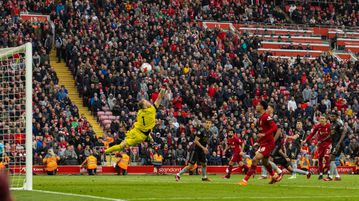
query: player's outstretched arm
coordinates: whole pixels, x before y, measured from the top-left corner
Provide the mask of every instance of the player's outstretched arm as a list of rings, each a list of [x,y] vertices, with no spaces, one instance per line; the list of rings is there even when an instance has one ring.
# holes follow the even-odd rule
[[[302,147],[304,143],[309,141],[314,135],[315,134],[317,133],[318,129],[318,128],[316,125],[313,130],[308,136],[305,140],[305,141],[302,142]]]
[[[287,139],[296,140],[299,136],[300,135],[296,134],[292,136],[288,136],[286,137]]]
[[[165,95],[166,91],[166,89],[162,88],[160,91],[159,95],[154,104],[157,109],[160,105]]]
[[[82,169],[85,165],[86,164],[87,164],[88,159],[86,157],[85,161],[83,161],[82,165],[81,163],[81,167]]]
[[[154,142],[153,138],[151,134],[149,134],[147,138],[147,141],[152,144],[154,143]]]

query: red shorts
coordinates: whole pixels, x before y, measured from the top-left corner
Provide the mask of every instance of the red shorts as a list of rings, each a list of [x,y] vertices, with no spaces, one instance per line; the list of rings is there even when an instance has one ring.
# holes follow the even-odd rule
[[[260,148],[259,146],[258,152],[260,153],[265,157],[269,157],[274,148],[274,144],[268,144],[264,145],[260,145]]]
[[[321,144],[318,147],[318,157],[322,158],[327,155],[328,156],[330,155],[331,151],[331,143],[326,143],[324,144],[325,143]]]
[[[240,152],[234,152],[231,159],[232,162],[237,162],[238,163],[243,160],[242,155],[241,156]]]

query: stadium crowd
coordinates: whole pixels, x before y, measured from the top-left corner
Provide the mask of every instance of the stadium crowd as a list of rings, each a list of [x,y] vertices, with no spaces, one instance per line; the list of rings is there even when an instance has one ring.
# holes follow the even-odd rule
[[[0,45],[1,48],[18,46],[27,42],[31,42],[34,50],[33,55],[33,141],[34,164],[41,164],[49,149],[53,149],[55,153],[61,158],[60,164],[80,164],[89,154],[92,150],[99,157],[97,150],[93,147],[104,144],[98,141],[85,117],[79,114],[77,108],[68,97],[66,89],[58,84],[58,79],[54,70],[50,64],[49,53],[52,44],[51,37],[51,31],[47,23],[23,21],[19,19],[14,20],[12,17],[13,11],[9,5],[1,6],[1,11],[0,28],[1,32]],[[20,124],[20,119],[26,110],[19,104],[24,104],[24,83],[17,85],[10,84],[12,80],[8,80],[12,74],[7,74],[4,72],[13,72],[9,69],[2,69],[1,101],[2,121],[0,128],[2,138],[0,144],[2,148],[0,154],[3,156],[9,156],[10,160],[10,164],[20,161],[25,161],[24,146],[24,140],[25,126]],[[24,80],[24,71],[22,70],[20,74],[15,74],[13,79],[20,79]],[[13,90],[14,93],[5,94],[9,90]],[[18,104],[16,108],[11,104]],[[16,125],[17,129],[11,129]]]
[[[295,23],[315,25],[319,24],[326,25],[332,25],[349,27],[354,27],[359,25],[359,5],[358,1],[354,0],[349,1],[327,2],[315,1],[311,2],[304,2],[297,1],[291,4],[285,4],[284,10],[288,13],[290,17]]]
[[[210,154],[208,158],[209,164],[226,165],[231,151],[226,149],[226,132],[230,126],[245,140],[245,153],[249,156],[254,156],[253,146],[257,131],[254,107],[262,98],[275,106],[276,114],[275,119],[283,128],[286,135],[292,135],[297,121],[303,121],[307,134],[316,122],[318,113],[327,113],[333,110],[339,111],[349,133],[346,139],[343,160],[350,159],[350,163],[358,162],[359,143],[358,63],[338,63],[333,57],[324,54],[313,61],[299,58],[289,59],[274,59],[269,57],[270,53],[258,54],[256,50],[260,45],[260,38],[245,33],[238,35],[230,32],[226,33],[219,30],[206,30],[198,24],[194,20],[207,20],[243,22],[248,21],[279,23],[285,19],[270,1],[257,5],[244,4],[240,1],[192,1],[186,4],[181,4],[177,1],[93,1],[73,1],[66,4],[29,4],[28,9],[50,14],[56,26],[56,40],[61,40],[61,45],[57,46],[59,59],[64,59],[74,74],[77,86],[84,99],[84,104],[92,110],[94,115],[107,106],[119,119],[112,122],[110,128],[105,131],[105,137],[112,137],[117,144],[125,137],[125,131],[131,127],[135,119],[136,102],[142,98],[155,100],[163,83],[168,83],[171,90],[158,112],[158,123],[152,135],[156,144],[154,149],[145,142],[139,147],[138,156],[131,155],[132,159],[143,164],[151,164],[155,152],[162,153],[166,165],[183,165],[186,161],[193,139],[193,134],[200,121],[209,117],[213,123],[209,145]],[[71,164],[80,163],[91,150],[100,158],[95,147],[103,146],[101,139],[97,139],[85,118],[77,113],[77,109],[66,96],[66,89],[57,85],[57,77],[48,62],[49,45],[47,39],[51,36],[43,29],[41,37],[30,37],[19,41],[12,32],[9,41],[0,41],[1,47],[14,46],[32,39],[35,49],[34,93],[34,144],[35,160],[44,156],[50,147],[63,159],[63,163]],[[1,19],[2,27],[7,27],[10,22],[16,24],[21,29],[9,30],[25,37],[35,29],[18,19],[14,19],[13,7],[5,6],[1,15],[8,17]],[[304,146],[302,156],[315,161],[315,142]],[[139,68],[143,62],[150,62],[154,68],[150,74],[140,73]],[[291,140],[286,144],[291,147]],[[36,58],[40,58],[37,66]]]

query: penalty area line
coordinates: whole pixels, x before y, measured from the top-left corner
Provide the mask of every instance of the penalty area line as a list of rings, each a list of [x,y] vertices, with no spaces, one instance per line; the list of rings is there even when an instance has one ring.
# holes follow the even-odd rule
[[[275,197],[263,196],[255,196],[245,197],[247,196],[237,197],[171,197],[163,198],[165,197],[157,198],[148,198],[150,197],[144,198],[139,198],[127,199],[130,201],[150,200],[239,200],[252,199],[271,200],[293,199],[303,199],[322,198],[352,198],[359,197],[359,196],[332,196],[324,195],[321,195],[317,196],[279,196]]]
[[[126,201],[128,200],[112,198],[98,196],[86,195],[80,194],[68,193],[52,191],[38,190],[33,190],[31,191],[37,192],[50,194],[59,195],[67,196],[78,197],[94,199],[99,200],[116,201]]]

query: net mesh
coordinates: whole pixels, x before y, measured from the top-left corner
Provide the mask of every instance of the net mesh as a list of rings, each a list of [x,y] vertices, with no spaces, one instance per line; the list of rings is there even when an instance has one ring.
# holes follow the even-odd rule
[[[24,187],[25,179],[26,162],[25,141],[26,137],[25,133],[26,125],[25,119],[26,109],[25,76],[26,71],[25,62],[25,49],[6,54],[10,49],[0,50],[0,54],[4,53],[0,58],[0,134],[0,155],[2,166],[10,176],[10,187],[14,189]]]

